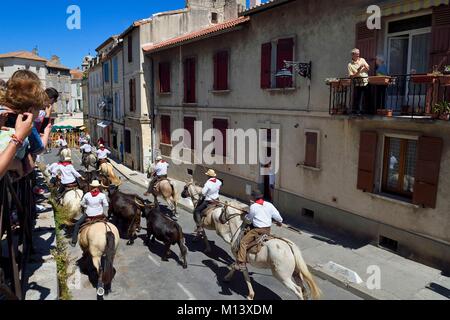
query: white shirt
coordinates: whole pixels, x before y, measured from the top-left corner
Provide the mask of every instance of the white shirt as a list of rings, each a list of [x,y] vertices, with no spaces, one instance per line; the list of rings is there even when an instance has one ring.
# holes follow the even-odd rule
[[[265,201],[262,205],[255,203],[250,206],[250,211],[246,218],[247,220],[252,222],[253,226],[257,228],[266,228],[272,226],[272,220],[282,223],[283,221],[282,217],[280,216],[279,211],[269,202]]]
[[[156,176],[163,176],[168,174],[169,163],[168,163],[164,161],[160,161],[155,165],[154,169],[154,173],[155,171]]]
[[[75,169],[72,164],[65,166],[61,164],[60,163],[56,169],[57,172],[60,172],[61,176],[61,183],[64,184],[70,184],[75,182],[76,178],[80,178],[81,176]]]
[[[55,162],[56,163],[53,163],[47,166],[47,169],[49,173],[50,173],[52,178],[56,178],[57,174],[57,169],[59,165],[59,164]]]
[[[85,144],[81,146],[80,149],[81,150],[87,153],[93,152],[92,151],[92,146],[88,144]]]
[[[111,152],[109,150],[105,149],[104,150],[98,149],[96,152],[99,160],[102,159],[106,159]]]
[[[203,196],[205,196],[205,200],[208,201],[218,200],[219,196],[219,192],[222,185],[222,182],[218,179],[212,178],[214,179],[210,179],[206,182],[202,191]]]
[[[86,208],[85,212],[88,217],[92,217],[97,216],[104,214],[104,212],[109,206],[108,201],[105,195],[106,194],[101,193],[96,196],[97,197],[92,196],[91,192],[89,192],[85,194],[80,203],[82,207]]]
[[[59,139],[56,141],[59,147],[62,147],[67,146],[67,142],[63,139]]]

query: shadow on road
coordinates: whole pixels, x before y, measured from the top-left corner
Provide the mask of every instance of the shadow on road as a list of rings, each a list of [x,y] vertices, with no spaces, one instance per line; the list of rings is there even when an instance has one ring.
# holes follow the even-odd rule
[[[160,257],[161,258],[164,256],[165,252],[165,248],[164,244],[163,244],[157,240],[153,241],[155,242],[148,241],[147,236],[148,235],[139,235],[138,238],[142,239],[144,244],[144,246],[146,246],[150,252]],[[177,264],[181,265],[183,264],[181,260],[180,259],[179,254],[175,253],[172,249],[175,247],[178,248],[178,245],[176,245],[171,247],[171,251],[169,257],[168,255],[168,259],[169,259],[173,258],[177,263]],[[164,263],[168,263],[169,262],[161,261]]]
[[[223,249],[216,245],[214,241],[208,241],[212,249],[210,253],[205,253],[205,246],[203,240],[194,240],[197,238],[191,234],[185,234],[185,241],[188,248],[189,252],[202,252],[208,257],[224,264],[228,265],[234,263],[234,259]]]
[[[211,260],[203,260],[203,264],[212,270],[216,275],[217,280],[217,284],[222,288],[219,294],[231,296],[233,292],[242,296],[246,298],[248,293],[248,289],[246,285],[245,280],[241,272],[236,272],[231,281],[227,283],[223,280],[230,270],[226,267],[220,267],[215,261]],[[255,296],[256,300],[281,300],[283,299],[274,292],[268,288],[262,285],[257,282],[252,278],[252,285],[255,292]]]

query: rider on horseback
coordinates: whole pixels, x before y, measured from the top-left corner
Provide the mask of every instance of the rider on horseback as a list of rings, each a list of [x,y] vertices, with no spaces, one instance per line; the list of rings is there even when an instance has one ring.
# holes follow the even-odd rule
[[[152,180],[150,181],[148,189],[146,193],[144,193],[144,196],[148,196],[153,193],[153,190],[156,184],[161,181],[168,178],[168,172],[169,164],[160,156],[156,157],[156,161],[153,174],[152,175]],[[147,177],[150,177],[150,173],[149,171],[149,176]]]
[[[82,162],[84,162],[85,157],[89,156],[92,152],[92,147],[88,142],[84,140],[81,145],[80,149],[82,152]]]
[[[90,185],[91,191],[85,194],[81,201],[81,205],[84,210],[82,217],[78,220],[74,227],[71,244],[72,247],[75,247],[77,243],[79,230],[82,224],[87,220],[100,220],[104,219],[108,215],[109,205],[106,195],[100,191],[101,184],[98,180],[94,180]]]
[[[67,142],[66,141],[62,135],[61,135],[59,139],[56,142],[57,146],[61,148],[60,149],[57,155],[59,156],[63,150],[67,148],[68,146]]]
[[[57,178],[58,174],[57,170],[59,165],[58,161],[49,165],[48,164],[46,170],[50,173],[51,177],[50,182],[53,186],[54,184],[55,186]]]
[[[97,170],[100,168],[101,164],[108,162],[108,155],[112,153],[107,149],[105,147],[103,144],[100,144],[99,147],[100,148],[96,151],[98,160],[97,166]]]
[[[63,162],[60,162],[55,170],[60,173],[61,186],[58,191],[57,201],[59,201],[63,195],[65,190],[72,187],[78,186],[77,178],[85,180],[81,175],[81,174],[76,171],[72,164],[72,160],[70,157],[66,157]]]
[[[246,270],[247,252],[248,246],[263,235],[270,235],[271,232],[272,220],[274,220],[278,226],[282,226],[283,220],[278,210],[270,202],[264,201],[264,196],[259,190],[252,193],[253,204],[250,207],[249,213],[245,218],[246,222],[250,225],[250,231],[247,232],[241,240],[237,257],[237,263],[235,266],[236,270]]]
[[[202,196],[199,200],[197,206],[194,211],[194,219],[196,223],[197,227],[194,232],[200,232],[202,227],[202,221],[203,213],[208,206],[216,204],[219,199],[219,193],[222,183],[218,178],[217,180],[217,175],[215,171],[210,168],[206,174],[210,178],[205,184],[202,190]]]

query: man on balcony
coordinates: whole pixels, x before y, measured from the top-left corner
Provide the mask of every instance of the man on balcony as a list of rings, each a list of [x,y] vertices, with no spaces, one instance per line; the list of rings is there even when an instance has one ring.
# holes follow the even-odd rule
[[[360,57],[360,50],[356,48],[352,50],[352,61],[348,65],[348,69],[349,77],[353,79],[354,90],[353,103],[353,108],[352,113],[363,114],[364,108],[367,104],[369,91],[368,88],[368,72],[370,71],[370,67],[364,58]]]

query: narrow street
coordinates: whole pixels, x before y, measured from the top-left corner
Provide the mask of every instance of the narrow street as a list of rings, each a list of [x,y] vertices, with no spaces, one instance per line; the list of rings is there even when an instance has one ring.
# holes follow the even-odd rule
[[[225,284],[222,280],[227,272],[227,265],[233,261],[230,251],[225,242],[212,232],[208,232],[208,237],[212,243],[213,253],[208,256],[203,253],[203,244],[192,242],[194,226],[191,213],[179,208],[180,215],[179,222],[183,229],[188,249],[188,269],[184,270],[178,262],[179,247],[172,247],[173,254],[167,263],[160,260],[163,249],[163,245],[158,242],[148,249],[143,243],[145,232],[145,218],[142,223],[143,229],[133,246],[128,246],[122,238],[114,264],[117,271],[112,287],[112,293],[104,299],[109,300],[240,300],[244,300],[247,293],[247,289],[242,275],[238,272],[229,284]],[[258,270],[251,267],[249,269],[256,295],[256,300],[289,300],[297,298],[274,278],[268,270]],[[81,251],[79,247],[74,248],[67,246],[72,260],[71,266],[75,271],[68,284],[74,300],[96,300],[96,292],[86,276],[80,272],[76,264],[81,256]],[[316,277],[316,281],[323,292],[323,299],[332,300],[351,300],[360,298],[340,288],[329,282]],[[146,190],[131,183],[122,176],[123,183],[119,190],[126,193],[142,195]],[[43,161],[48,164],[57,161],[56,149],[44,156]],[[73,151],[72,155],[75,168],[80,169],[80,155],[78,151]]]

